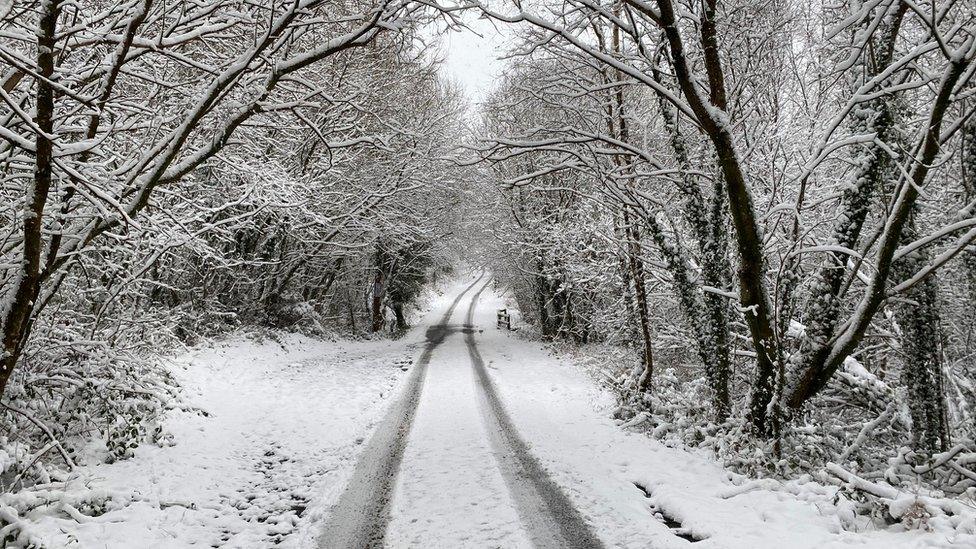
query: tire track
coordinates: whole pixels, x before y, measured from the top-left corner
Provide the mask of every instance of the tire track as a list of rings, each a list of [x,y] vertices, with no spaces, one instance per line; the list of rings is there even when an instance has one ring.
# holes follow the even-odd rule
[[[604,545],[593,535],[583,517],[530,451],[527,444],[521,438],[500,399],[475,342],[473,316],[479,297],[489,284],[490,280],[473,295],[466,316],[464,338],[472,364],[476,372],[481,396],[480,404],[498,464],[527,533],[535,546],[541,549],[569,548],[574,549],[599,549]]]
[[[484,278],[484,273],[458,295],[436,325],[427,329],[425,347],[410,375],[402,394],[389,410],[364,449],[348,484],[330,516],[317,546],[322,549],[357,549],[382,547],[389,518],[389,504],[413,419],[417,409],[431,355],[451,331],[448,323],[461,298],[470,291]]]

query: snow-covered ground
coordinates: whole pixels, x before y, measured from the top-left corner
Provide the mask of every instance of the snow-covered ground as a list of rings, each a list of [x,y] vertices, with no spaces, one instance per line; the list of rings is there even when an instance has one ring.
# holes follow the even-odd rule
[[[111,497],[104,513],[91,519],[65,512],[32,517],[35,531],[49,547],[114,548],[261,547],[331,547],[322,527],[352,475],[357,458],[423,347],[425,330],[441,318],[454,298],[474,280],[467,276],[437,300],[423,322],[397,341],[328,342],[292,335],[263,340],[240,335],[177,357],[174,366],[191,402],[207,415],[175,411],[165,424],[175,443],[169,447],[143,445],[131,460],[84,468],[71,489],[96,491]],[[609,418],[614,402],[581,367],[556,359],[543,345],[495,328],[495,310],[505,305],[489,284],[481,296],[469,329],[506,412],[532,454],[606,547],[661,548],[695,547],[733,549],[850,547],[976,547],[976,537],[956,533],[870,529],[854,533],[840,528],[844,516],[817,485],[772,491],[766,483],[739,488],[719,465],[702,456],[667,447],[637,433],[628,432]],[[474,288],[463,297],[447,323],[446,337],[433,350],[391,499],[386,540],[387,547],[532,547],[529,511],[511,490],[512,474],[500,465],[499,445],[489,436],[493,425],[464,338],[464,319]]]
[[[361,449],[424,339],[422,326],[395,341],[323,341],[297,335],[263,337],[240,335],[197,349],[174,359],[174,370],[186,392],[188,402],[205,413],[173,412],[164,425],[175,444],[169,448],[143,444],[132,459],[80,469],[81,477],[69,484],[69,492],[97,491],[111,497],[107,513],[81,523],[59,512],[33,516],[33,530],[48,547],[110,548],[161,548],[212,547],[244,548],[313,546],[324,514],[340,494]],[[432,314],[453,295],[449,293],[435,301]]]
[[[504,299],[486,291],[475,315],[477,325],[488,328],[478,336],[479,347],[514,422],[537,456],[592,525],[599,537],[610,547],[656,548],[689,547],[690,542],[674,533],[685,532],[703,540],[694,543],[695,548],[752,549],[766,548],[787,549],[842,547],[852,546],[883,549],[918,547],[976,548],[976,535],[957,532],[866,528],[858,532],[843,531],[840,522],[849,518],[831,502],[830,489],[811,483],[805,486],[796,484],[783,490],[765,490],[766,482],[736,487],[723,467],[705,457],[665,446],[639,433],[625,432],[610,417],[614,404],[612,396],[599,388],[582,368],[557,360],[543,345],[517,338],[513,334],[493,329],[495,310],[505,307]],[[682,525],[669,527],[652,513],[652,507]],[[651,497],[636,486],[643,486]]]

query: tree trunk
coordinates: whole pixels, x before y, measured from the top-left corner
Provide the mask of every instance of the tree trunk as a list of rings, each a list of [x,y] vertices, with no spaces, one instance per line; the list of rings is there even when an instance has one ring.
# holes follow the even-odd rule
[[[749,410],[749,419],[758,434],[772,435],[771,424],[766,420],[778,369],[777,361],[780,354],[772,325],[771,304],[765,282],[765,265],[763,239],[750,189],[725,112],[726,93],[714,23],[715,0],[706,0],[700,31],[709,90],[707,102],[700,93],[697,80],[685,55],[684,43],[671,0],[658,0],[659,14],[658,21],[666,36],[673,67],[683,95],[712,144],[723,176],[731,216],[735,230],[735,241],[739,259],[738,275],[740,302],[756,355],[756,370]]]
[[[543,274],[543,265],[541,260],[538,260],[536,264],[537,271],[535,275],[535,293],[536,307],[538,312],[540,329],[544,337],[552,337],[556,335],[557,331],[556,320],[558,313],[550,314],[550,303],[553,298],[551,288],[551,283],[547,277]]]
[[[964,145],[962,178],[964,189],[964,201],[969,209],[962,215],[976,216],[976,119],[971,119],[965,128],[963,140]],[[963,252],[963,261],[967,286],[966,298],[968,303],[969,316],[968,320],[969,332],[965,336],[969,342],[976,334],[976,245],[970,245],[969,249]]]
[[[381,270],[377,269],[374,279],[372,288],[371,305],[371,331],[374,333],[381,331],[383,328],[384,320],[383,301],[386,290],[386,283],[384,274]]]
[[[641,364],[642,368],[638,383],[638,390],[643,393],[650,392],[654,366],[653,357],[652,336],[650,327],[649,308],[643,266],[641,258],[640,233],[632,224],[626,206],[623,215],[628,252],[627,257],[633,285],[642,343]]]
[[[405,316],[403,309],[403,304],[399,302],[395,302],[392,306],[393,312],[394,312],[397,325],[397,330],[403,330],[408,328],[407,322]]]
[[[731,410],[728,384],[731,374],[731,351],[729,327],[729,305],[725,296],[696,289],[690,280],[681,250],[667,244],[656,223],[650,223],[652,238],[656,239],[671,272],[683,314],[689,323],[697,345],[698,354],[711,390],[716,420],[720,422],[728,418]],[[678,122],[678,112],[663,94],[658,93],[658,105],[669,139],[670,144],[682,173],[678,180],[678,188],[683,197],[682,214],[693,230],[701,256],[702,283],[713,288],[726,289],[731,285],[731,269],[727,252],[728,238],[722,173],[715,174],[711,204],[707,206],[703,191],[691,175],[693,168]],[[655,64],[652,68],[652,77],[663,87],[665,83]]]
[[[35,148],[35,165],[32,185],[28,188],[24,206],[22,230],[23,234],[23,259],[13,285],[6,292],[12,292],[12,296],[3,296],[9,303],[1,313],[3,350],[0,354],[0,396],[2,396],[25,343],[25,336],[40,288],[40,270],[42,265],[44,210],[52,181],[53,143],[49,136],[53,136],[54,89],[49,83],[54,74],[55,58],[56,25],[59,12],[59,0],[49,0],[41,4],[42,13],[37,30],[37,42],[38,46],[37,67],[39,72],[35,121],[40,131],[36,133]]]
[[[347,288],[346,295],[346,300],[349,324],[352,331],[355,332],[357,328],[355,310],[355,301],[352,296],[351,292]]]
[[[629,281],[626,294],[628,298],[633,297],[633,315],[641,342],[640,361],[640,374],[638,378],[638,390],[641,394],[650,392],[652,384],[654,366],[650,317],[643,263],[641,237],[640,231],[636,223],[636,215],[632,215],[633,204],[624,203],[621,210],[623,230],[624,256],[621,261],[625,283]],[[606,71],[603,72],[604,82],[609,86],[616,84],[615,92],[608,92],[606,108],[606,122],[609,134],[624,143],[629,143],[629,131],[626,114],[623,80],[621,72],[616,69],[613,80]],[[633,169],[620,154],[614,154],[613,165],[621,174],[626,173],[633,175]],[[618,56],[621,52],[620,27],[612,26],[611,51]],[[624,185],[628,196],[633,199],[634,178],[629,178]],[[599,35],[602,50],[605,47],[602,31]],[[614,14],[619,13],[619,6],[614,6]],[[634,205],[639,201],[633,200]]]
[[[703,292],[705,331],[698,336],[708,358],[704,363],[706,367],[706,375],[712,394],[716,421],[723,422],[731,413],[729,386],[731,375],[731,341],[729,325],[729,304],[726,297],[712,292]],[[700,244],[702,256],[702,276],[705,284],[714,288],[725,289],[731,285],[731,269],[726,248],[728,241],[726,210],[720,173],[716,173],[710,218],[708,235]]]
[[[912,419],[912,436],[915,449],[927,455],[947,450],[949,445],[949,430],[947,405],[945,395],[941,346],[940,318],[937,300],[937,283],[933,277],[929,277],[909,290],[904,296],[905,301],[893,308],[901,330],[902,361],[901,382],[907,389],[908,405]],[[902,270],[908,277],[925,264],[927,254],[918,254],[919,257],[905,258],[900,263],[904,263]]]

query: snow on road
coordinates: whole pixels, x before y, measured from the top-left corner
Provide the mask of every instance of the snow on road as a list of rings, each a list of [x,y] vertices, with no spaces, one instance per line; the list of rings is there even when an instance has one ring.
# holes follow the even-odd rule
[[[394,405],[372,439],[324,532],[321,547],[331,549],[354,547],[404,547],[499,548],[536,547],[542,549],[601,548],[578,512],[529,452],[508,418],[485,371],[476,344],[477,331],[470,325],[478,297],[488,285],[479,277],[457,297],[469,301],[466,316],[450,307],[437,326],[428,329],[428,343],[411,376],[412,380],[400,404]],[[389,495],[387,487],[395,476],[397,489]],[[405,438],[408,442],[400,460],[400,446]],[[387,465],[400,462],[399,469]]]
[[[844,531],[830,498],[761,489],[739,490],[719,465],[703,456],[664,446],[640,434],[627,432],[608,418],[614,402],[580,367],[557,359],[540,344],[494,328],[495,310],[504,307],[504,299],[470,276],[440,298],[422,324],[398,341],[325,342],[294,335],[271,339],[238,336],[178,357],[176,369],[192,403],[208,415],[175,411],[166,424],[176,444],[171,447],[141,446],[132,460],[84,468],[74,487],[115,496],[106,513],[81,522],[53,514],[31,517],[49,547],[112,548],[263,547],[338,548],[327,525],[361,510],[340,508],[364,464],[390,448],[370,448],[411,389],[404,371],[413,363],[417,386],[416,409],[405,424],[393,423],[401,446],[376,497],[385,547],[474,548],[554,547],[538,536],[540,525],[582,533],[580,546],[595,545],[582,539],[595,535],[605,547],[638,548],[805,549],[855,546],[871,548],[976,547],[976,539],[936,532]],[[463,315],[482,286],[467,323]],[[426,373],[415,367],[429,357]]]
[[[494,450],[494,456],[534,546],[540,549],[599,549],[604,546],[593,533],[585,520],[557,483],[552,480],[519,433],[498,394],[497,389],[489,374],[477,344],[473,319],[481,294],[489,288],[483,286],[473,297],[466,316],[465,343],[468,349],[471,364],[476,374],[480,398],[479,403]]]
[[[458,288],[456,299],[443,313],[437,323],[427,328],[425,348],[412,368],[409,380],[368,443],[347,486],[325,526],[319,546],[324,548],[373,547],[387,545],[398,547],[508,547],[527,546],[520,534],[518,517],[512,508],[493,462],[476,408],[469,369],[455,333],[461,328],[451,321],[460,315],[455,311],[464,296],[468,298],[484,277],[480,276]]]
[[[518,548],[532,546],[522,527],[515,506],[506,489],[479,410],[476,383],[464,341],[460,336],[466,303],[462,302],[449,321],[449,336],[434,352],[414,425],[410,435],[392,504],[392,518],[386,536],[387,547]]]

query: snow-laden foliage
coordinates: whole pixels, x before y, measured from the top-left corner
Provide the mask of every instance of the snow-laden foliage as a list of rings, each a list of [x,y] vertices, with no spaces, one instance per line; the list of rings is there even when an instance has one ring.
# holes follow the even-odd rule
[[[623,346],[628,360],[617,363],[605,352],[620,399],[619,419],[675,444],[706,448],[738,472],[786,479],[813,473],[843,483],[862,497],[895,505],[885,490],[903,490],[972,503],[975,487],[973,267],[974,229],[972,88],[976,57],[973,5],[937,6],[891,0],[820,5],[803,2],[598,2],[575,0],[560,9],[483,7],[497,21],[519,21],[526,30],[511,54],[516,60],[487,104],[474,154],[492,167],[499,190],[485,192],[482,230],[491,235],[482,252],[545,337]],[[937,513],[928,507],[913,514],[901,508],[887,520]]]
[[[603,348],[603,372],[619,396],[618,420],[671,443],[707,449],[739,473],[788,479],[807,474],[838,485],[853,529],[868,515],[916,528],[941,520],[969,529],[958,506],[971,504],[976,486],[976,132],[976,17],[972,2],[741,0],[639,0],[444,4],[406,0],[25,1],[0,3],[0,485],[0,541],[35,545],[25,514],[56,511],[80,521],[128,501],[125,495],[91,493],[55,502],[81,461],[124,460],[138,443],[170,444],[158,420],[167,409],[187,408],[161,357],[175,349],[247,325],[351,336],[397,334],[409,321],[407,308],[457,251],[489,268],[543,337]],[[480,120],[468,116],[457,91],[438,77],[431,30],[459,24],[462,11],[519,29],[509,69],[481,107]]]
[[[0,540],[30,545],[28,528],[16,520],[71,477],[76,463],[127,458],[139,443],[168,444],[171,437],[158,426],[164,411],[186,405],[160,356],[244,325],[284,328],[323,335],[339,332],[355,335],[403,330],[409,319],[404,314],[430,277],[446,267],[444,242],[458,212],[443,206],[457,201],[463,171],[447,158],[456,144],[463,107],[453,87],[442,82],[417,28],[439,14],[407,2],[333,4],[316,0],[246,3],[232,1],[159,3],[147,1],[70,3],[57,1],[20,2],[2,19],[0,131],[0,360]],[[111,500],[72,504],[82,516]]]

